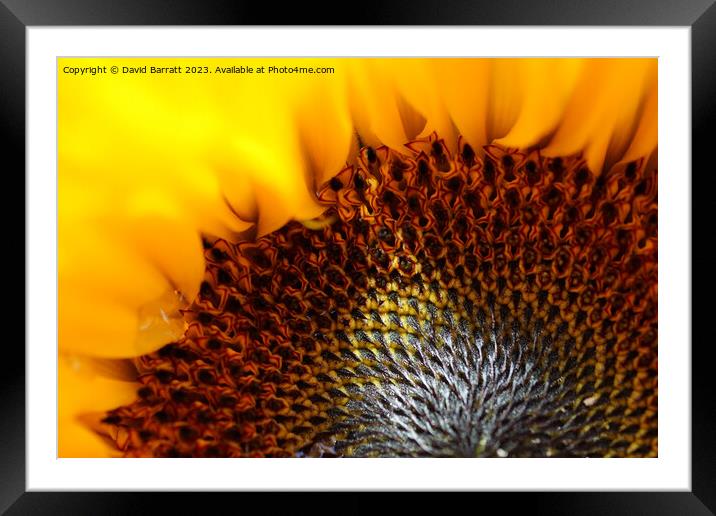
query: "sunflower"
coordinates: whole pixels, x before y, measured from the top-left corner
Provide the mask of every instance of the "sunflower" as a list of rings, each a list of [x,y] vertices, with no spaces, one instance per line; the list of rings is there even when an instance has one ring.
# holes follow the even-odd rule
[[[657,61],[650,59],[59,59],[59,230],[59,457],[421,456],[653,456],[657,455]],[[67,71],[116,66],[119,73],[74,74]]]

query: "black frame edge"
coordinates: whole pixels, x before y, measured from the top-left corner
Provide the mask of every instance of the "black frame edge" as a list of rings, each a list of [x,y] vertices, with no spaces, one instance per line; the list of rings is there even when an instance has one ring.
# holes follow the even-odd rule
[[[368,0],[349,6],[349,16],[345,16],[345,4],[340,2],[326,3],[292,2],[277,6],[269,2],[255,2],[244,0],[205,0],[198,2],[187,0],[124,0],[120,2],[99,2],[95,0],[2,0],[25,25],[373,25],[663,25],[691,25],[709,6],[714,0],[581,0],[577,2],[558,0],[547,1],[503,0],[498,3],[472,0],[454,0],[447,2],[436,0],[415,0],[408,6],[396,1]]]
[[[299,493],[255,493],[52,493],[24,494],[6,514],[12,516],[63,514],[94,516],[98,514],[116,515],[165,514],[202,514],[208,506],[259,507],[270,507],[272,514],[295,514],[298,507],[308,507],[338,510],[343,514],[354,514],[363,516],[386,502],[379,493]],[[562,516],[622,516],[652,516],[667,515],[708,516],[712,514],[693,494],[685,492],[665,493],[629,493],[597,492],[531,493],[450,493],[451,502],[473,508],[499,507],[499,513]],[[425,492],[402,493],[399,504],[406,512],[426,506]]]
[[[13,183],[5,185],[5,191],[16,197],[24,199],[25,181],[25,25],[8,9],[0,3],[0,61],[3,69],[0,73],[0,122],[4,135],[3,153],[10,163],[4,167],[4,178]],[[25,321],[21,325],[17,320],[13,328],[15,334],[4,339],[3,371],[0,375],[0,458],[0,514],[25,491]],[[16,248],[22,248],[12,252],[25,272],[25,219],[19,224],[17,211],[13,212],[14,206],[3,204],[5,220],[13,222],[4,228],[13,243],[17,242]],[[19,274],[11,271],[12,291],[23,294],[15,299],[18,304],[22,300],[23,312],[25,305],[25,273],[21,279]]]
[[[714,201],[704,197],[709,194],[709,188],[693,189],[694,172],[707,175],[713,168],[713,154],[712,131],[716,123],[716,4],[712,4],[692,25],[692,228],[692,277],[699,278],[699,290],[709,292],[713,286],[709,251],[703,235],[709,234],[712,217],[710,208]],[[698,331],[710,317],[709,300],[699,302],[692,292],[692,492],[708,507],[716,513],[716,441],[713,428],[713,417],[716,412],[716,402],[714,398],[712,345],[708,335]],[[702,253],[695,253],[697,246]]]

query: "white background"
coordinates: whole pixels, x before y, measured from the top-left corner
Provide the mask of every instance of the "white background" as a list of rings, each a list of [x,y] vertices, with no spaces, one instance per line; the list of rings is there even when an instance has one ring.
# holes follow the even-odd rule
[[[89,28],[34,28],[27,28],[27,189],[28,193],[27,430],[27,490],[33,490],[322,489],[375,489],[590,490],[690,490],[690,371],[691,349],[690,304],[690,183],[691,161],[690,28],[464,28]],[[659,459],[650,459],[310,459],[57,459],[56,401],[57,389],[56,194],[56,58],[60,56],[556,56],[659,56]]]

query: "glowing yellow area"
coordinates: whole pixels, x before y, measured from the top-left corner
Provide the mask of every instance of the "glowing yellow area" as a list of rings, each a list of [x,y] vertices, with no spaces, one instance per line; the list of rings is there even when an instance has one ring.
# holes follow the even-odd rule
[[[650,156],[657,146],[657,63],[655,59],[406,59],[143,58],[63,58],[58,60],[59,292],[59,348],[61,362],[71,356],[132,357],[147,353],[182,335],[184,327],[178,310],[195,297],[204,273],[201,236],[240,238],[242,233],[268,234],[292,219],[311,220],[323,211],[315,199],[316,186],[333,176],[351,160],[360,144],[401,148],[408,140],[437,131],[454,152],[459,134],[478,151],[491,141],[522,149],[541,144],[546,155],[583,154],[591,170]],[[103,445],[77,423],[76,413],[108,409],[123,402],[129,384],[60,368],[60,454],[103,454]],[[257,73],[260,66],[332,68],[332,73]],[[122,70],[146,66],[166,69],[161,73],[126,73]],[[252,67],[255,73],[225,73],[232,66]],[[105,73],[90,74],[88,67],[104,67]],[[201,69],[203,73],[185,73],[186,67]],[[71,69],[86,70],[85,74],[66,72]],[[181,73],[166,73],[177,66]]]

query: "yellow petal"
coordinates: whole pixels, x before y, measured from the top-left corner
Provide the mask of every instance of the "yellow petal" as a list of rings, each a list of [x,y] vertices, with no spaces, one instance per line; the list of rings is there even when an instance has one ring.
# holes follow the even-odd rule
[[[91,355],[113,357],[131,357],[149,352],[182,335],[185,326],[179,310],[196,295],[204,270],[202,248],[197,234],[177,221],[148,216],[133,218],[128,215],[99,224],[71,217],[60,217],[58,240],[58,281],[59,349]]]
[[[646,93],[646,97],[638,126],[626,152],[621,159],[624,161],[632,161],[642,157],[647,157],[656,149],[658,140],[658,122],[657,118],[658,108],[657,65],[655,60],[649,70],[645,85]]]
[[[61,354],[59,358],[58,371],[58,457],[105,457],[117,454],[102,437],[87,428],[81,419],[84,414],[111,409],[131,402],[136,396],[137,383],[122,381],[107,378],[97,373],[90,360],[82,357]]]
[[[348,61],[346,65],[351,67],[350,75],[351,79],[348,84],[350,106],[354,124],[358,133],[365,144],[376,146],[384,144],[396,149],[402,149],[404,144],[410,139],[407,135],[399,102],[399,94],[394,77],[395,71],[391,70],[390,66],[381,65],[380,60],[357,59]],[[407,112],[403,107],[402,112]]]
[[[328,180],[346,165],[353,135],[353,125],[347,95],[347,67],[339,60],[321,60],[322,65],[334,68],[337,73],[302,76],[300,81],[296,81],[292,88],[292,102],[296,120],[296,128],[304,157],[311,175],[314,179],[315,185],[319,185]]]
[[[478,150],[489,143],[487,136],[487,123],[488,101],[491,68],[490,59],[441,59],[434,62],[435,71],[443,99],[450,116],[461,134],[473,148]]]
[[[490,87],[487,126],[488,139],[491,140],[505,136],[513,126],[519,117],[525,97],[528,93],[524,81],[524,72],[518,60],[507,59],[491,61]]]
[[[59,179],[67,184],[82,186],[90,192],[102,192],[107,202],[118,202],[142,189],[161,191],[197,229],[219,234],[246,229],[249,225],[237,219],[224,202],[218,175],[209,166],[210,149],[221,136],[223,125],[220,109],[214,108],[203,96],[187,104],[186,99],[198,96],[192,82],[179,82],[158,78],[108,76],[98,81],[69,80],[61,75],[58,104],[59,126]]]
[[[258,235],[262,235],[278,229],[291,219],[309,219],[319,215],[323,210],[317,203],[308,186],[309,180],[305,175],[305,169],[298,149],[298,145],[294,140],[294,149],[284,143],[285,151],[275,152],[280,146],[277,141],[273,144],[257,138],[242,138],[234,141],[232,149],[242,164],[241,173],[250,175],[257,207],[257,225]]]
[[[416,59],[391,60],[381,61],[384,73],[393,73],[397,89],[401,98],[425,118],[426,122],[419,134],[409,134],[415,131],[406,126],[406,133],[410,138],[423,137],[436,132],[444,139],[450,150],[454,150],[456,145],[457,137],[456,131],[440,92],[440,88],[434,68],[434,60]]]

